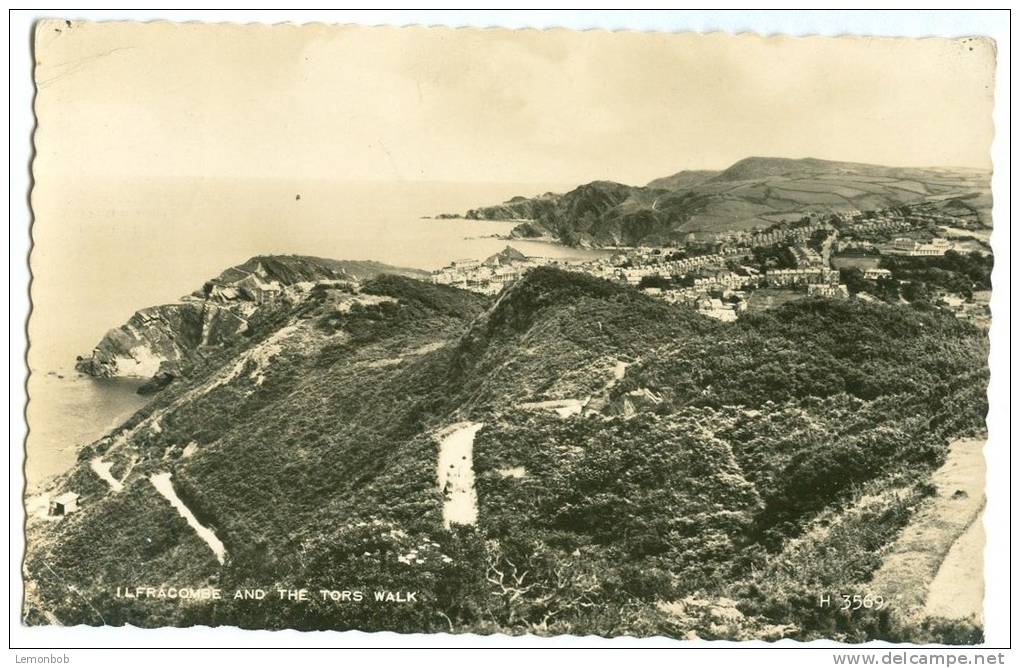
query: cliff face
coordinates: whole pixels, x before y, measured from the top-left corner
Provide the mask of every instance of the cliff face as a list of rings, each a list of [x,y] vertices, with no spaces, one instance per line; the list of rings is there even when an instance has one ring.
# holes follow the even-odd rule
[[[464,217],[468,219],[481,220],[535,220],[551,213],[555,208],[560,195],[549,193],[533,198],[515,197],[502,204],[469,210]]]
[[[263,318],[275,310],[288,307],[300,299],[313,286],[324,281],[342,282],[371,277],[389,270],[405,273],[422,273],[392,268],[378,263],[338,261],[301,256],[258,256],[228,269],[176,303],[150,307],[137,312],[123,325],[108,332],[89,355],[77,358],[76,370],[97,377],[127,376],[148,378],[160,373],[164,386],[167,379],[187,375],[213,351],[247,334],[252,319]]]
[[[470,219],[503,220],[516,220],[523,221],[511,232],[514,237],[523,238],[546,237],[571,245],[590,246],[614,245],[636,240],[635,230],[646,230],[638,236],[645,236],[649,225],[659,231],[667,231],[670,221],[650,208],[658,196],[667,195],[666,191],[630,186],[609,181],[598,181],[583,185],[563,195],[547,194],[531,199],[517,197],[503,204],[469,211],[466,217]]]
[[[157,306],[139,310],[123,325],[107,333],[88,357],[79,357],[75,369],[87,374],[98,377],[130,376],[149,378],[161,370],[179,374],[198,360],[203,347],[218,346],[235,336],[244,332],[247,327],[247,317],[258,308],[257,304],[239,299],[235,304],[213,302],[200,299],[190,299],[181,303]]]

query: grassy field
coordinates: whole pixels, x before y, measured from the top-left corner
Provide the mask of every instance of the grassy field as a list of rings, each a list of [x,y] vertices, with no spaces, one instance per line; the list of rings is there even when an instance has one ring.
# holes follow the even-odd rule
[[[881,260],[881,256],[876,255],[872,256],[833,256],[831,259],[832,266],[836,269],[857,269],[864,270],[879,267]]]
[[[805,293],[797,290],[773,288],[761,288],[752,292],[748,300],[748,311],[762,311],[776,307],[786,303],[807,297]]]

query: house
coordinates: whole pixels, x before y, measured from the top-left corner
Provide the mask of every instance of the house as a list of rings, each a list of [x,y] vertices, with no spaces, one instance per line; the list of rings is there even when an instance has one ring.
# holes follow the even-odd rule
[[[78,501],[79,495],[72,492],[66,492],[51,500],[49,508],[49,515],[54,516],[60,516],[69,514],[78,510]]]
[[[807,284],[807,295],[834,298],[848,297],[848,289],[846,285],[842,284]]]
[[[953,248],[953,244],[947,240],[942,238],[936,238],[927,244],[917,244],[910,254],[913,256],[938,256],[945,255],[945,253]]]
[[[892,251],[907,254],[912,253],[917,245],[917,243],[913,238],[896,238],[892,243]]]
[[[729,322],[737,320],[737,315],[735,305],[728,303],[724,304],[719,298],[704,297],[696,300],[695,306],[701,314],[720,320]]]
[[[787,269],[775,269],[766,271],[766,281],[768,285],[776,287],[795,286],[801,286],[811,284],[825,284],[838,285],[840,272],[823,267],[813,267],[811,268]]]
[[[943,238],[936,238],[927,243],[920,243],[908,238],[896,238],[888,252],[896,254],[903,254],[911,256],[942,256],[948,251],[953,249],[953,243]]]
[[[866,280],[877,280],[891,278],[893,273],[889,269],[877,268],[869,268],[864,271],[863,275]]]

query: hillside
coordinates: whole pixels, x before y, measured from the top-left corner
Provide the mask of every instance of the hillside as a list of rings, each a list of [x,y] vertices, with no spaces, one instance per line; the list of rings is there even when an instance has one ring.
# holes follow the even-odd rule
[[[556,203],[561,196],[554,193],[546,193],[539,196],[531,198],[516,196],[499,205],[485,207],[469,210],[464,216],[469,219],[488,220],[533,220],[538,219],[554,211]]]
[[[987,341],[981,331],[947,316],[880,304],[806,299],[726,324],[599,279],[542,267],[493,298],[386,274],[352,285],[323,280],[222,348],[191,376],[170,386],[130,420],[82,452],[77,467],[52,483],[49,493],[78,492],[82,509],[57,521],[30,517],[25,620],[31,624],[230,625],[273,628],[684,636],[924,639],[922,631],[807,608],[820,587],[843,591],[864,585],[878,564],[866,557],[852,569],[833,564],[788,573],[784,592],[763,586],[759,574],[791,557],[793,546],[823,516],[845,529],[824,546],[852,559],[872,556],[895,539],[952,439],[984,429]],[[201,601],[117,597],[114,587],[139,585],[235,589],[284,588],[414,591],[419,604],[338,603],[327,598]],[[165,498],[167,483],[194,516],[189,523]],[[895,490],[862,513],[857,502],[875,491]]]
[[[701,184],[718,175],[721,172],[710,170],[684,170],[668,176],[654,179],[647,184],[647,188],[670,190],[683,190]]]
[[[155,306],[138,311],[123,325],[108,332],[88,356],[79,356],[75,366],[79,372],[98,377],[131,376],[154,379],[145,387],[147,391],[157,391],[178,377],[190,375],[196,366],[203,365],[211,353],[242,336],[248,336],[261,320],[273,318],[278,311],[287,312],[316,283],[329,282],[339,285],[369,278],[385,273],[421,277],[427,274],[423,271],[393,267],[372,261],[343,261],[294,255],[288,256],[257,256],[228,269],[176,303]]]
[[[513,233],[521,237],[551,237],[568,245],[596,246],[662,244],[683,240],[688,233],[714,233],[764,227],[783,221],[798,220],[807,215],[852,210],[871,210],[929,201],[943,203],[947,213],[958,211],[962,217],[990,226],[990,174],[979,170],[947,168],[905,168],[822,160],[753,157],[740,160],[721,172],[686,171],[652,181],[643,188],[605,181],[589,183],[562,195],[547,194],[531,199],[516,197],[504,204],[467,211],[467,219],[524,220]]]

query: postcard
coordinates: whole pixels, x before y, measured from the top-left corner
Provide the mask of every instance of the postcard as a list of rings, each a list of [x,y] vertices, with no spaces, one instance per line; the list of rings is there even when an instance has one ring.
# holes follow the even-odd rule
[[[985,460],[992,252],[991,144],[995,43],[987,38],[889,38],[329,25],[52,21],[36,23],[29,379],[23,625],[185,627],[642,638],[980,644],[984,637]]]

